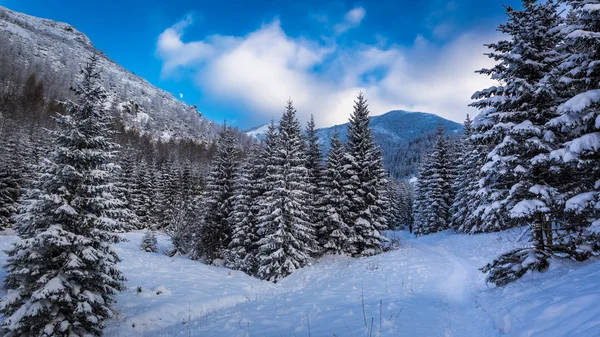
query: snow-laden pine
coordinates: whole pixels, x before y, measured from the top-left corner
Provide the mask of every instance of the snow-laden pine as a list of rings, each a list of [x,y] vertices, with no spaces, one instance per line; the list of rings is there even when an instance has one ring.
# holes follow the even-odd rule
[[[239,153],[233,128],[224,125],[217,142],[217,152],[213,161],[210,173],[207,178],[202,200],[203,204],[199,237],[197,241],[196,251],[197,257],[204,257],[208,263],[212,263],[217,259],[223,258],[231,240],[232,230],[228,221],[233,211],[233,194],[235,178],[239,164]]]
[[[415,235],[423,235],[437,232],[449,228],[450,218],[450,207],[454,197],[453,184],[455,177],[455,161],[452,157],[453,153],[450,142],[441,124],[437,127],[436,136],[436,142],[434,147],[424,160],[418,175],[417,183],[415,188],[414,217]]]
[[[480,188],[479,183],[481,176],[480,170],[483,165],[486,153],[483,146],[474,142],[472,138],[472,121],[468,114],[464,124],[464,134],[462,139],[459,144],[459,159],[456,171],[457,175],[453,186],[456,193],[450,209],[451,216],[450,223],[450,227],[460,232],[469,233],[477,233],[483,231],[481,219],[476,214],[482,197],[479,193]]]
[[[381,152],[375,143],[370,125],[370,119],[367,101],[361,91],[354,103],[354,110],[351,115],[347,133],[348,140],[344,160],[344,174],[343,178],[348,186],[345,198],[351,203],[343,219],[352,229],[352,236],[348,239],[354,246],[354,255],[369,256],[382,252],[382,243],[387,240],[380,232],[387,229],[382,194],[385,187],[385,172],[383,168]]]
[[[100,85],[100,73],[96,67],[98,58],[94,54],[82,69],[83,80],[72,89],[78,102],[66,102],[68,114],[56,116],[57,130],[52,132],[54,151],[39,165],[39,173],[33,188],[29,190],[23,200],[22,213],[18,216],[15,228],[20,238],[8,252],[9,258],[6,268],[8,274],[5,281],[8,292],[0,303],[0,308],[5,317],[2,327],[6,336],[101,336],[105,320],[115,316],[113,306],[115,293],[124,289],[124,278],[116,267],[119,258],[110,245],[121,240],[114,232],[122,226],[117,220],[123,203],[114,197],[115,189],[112,178],[118,168],[113,162],[116,146],[109,138],[110,118],[104,107],[106,92]]]
[[[233,210],[229,218],[229,223],[232,230],[232,238],[228,248],[226,266],[230,268],[240,270],[250,275],[255,275],[257,271],[257,257],[259,236],[258,233],[258,213],[260,209],[259,200],[264,193],[263,182],[265,175],[265,167],[264,160],[266,151],[256,143],[249,148],[248,154],[240,168],[236,176],[233,200]],[[270,142],[276,127],[272,126],[271,132],[268,136],[267,142]]]
[[[355,247],[349,240],[352,235],[352,228],[345,221],[345,214],[352,205],[347,198],[348,193],[345,189],[349,188],[344,178],[344,165],[343,165],[345,153],[343,144],[339,137],[339,133],[334,132],[331,139],[321,186],[323,192],[322,199],[320,203],[323,207],[324,216],[322,221],[322,225],[319,229],[319,244],[326,253],[351,255],[355,253]]]
[[[502,230],[514,226],[528,224],[553,212],[552,197],[556,191],[547,183],[554,178],[545,158],[555,147],[556,137],[545,125],[554,115],[553,108],[555,93],[548,79],[558,57],[555,47],[560,42],[560,32],[557,26],[562,22],[557,10],[558,4],[554,1],[542,3],[532,0],[524,0],[522,11],[507,6],[508,23],[500,25],[499,30],[509,38],[487,46],[492,50],[487,56],[498,63],[493,67],[477,71],[502,83],[475,93],[472,98],[476,100],[472,105],[484,111],[477,118],[477,141],[491,145],[492,149],[488,153],[482,170],[483,174],[482,185],[479,194],[484,200],[477,211],[482,220],[483,231]]]
[[[310,223],[308,189],[308,171],[305,165],[306,156],[305,143],[301,133],[300,124],[296,116],[296,111],[290,99],[279,124],[279,131],[274,140],[273,149],[269,149],[271,157],[266,160],[267,164],[265,182],[265,193],[260,199],[261,208],[259,214],[259,234],[261,238],[258,243],[258,277],[268,280],[276,281],[311,263],[312,256],[317,251],[314,226]]]
[[[323,156],[313,115],[312,114],[309,121],[307,124],[305,131],[305,135],[307,144],[305,165],[307,170],[308,178],[307,177],[308,191],[308,212],[310,221],[317,231],[316,234],[318,238],[320,234],[319,228],[323,217],[323,207],[320,203],[323,198],[323,192],[321,189],[321,183],[323,179]]]
[[[570,0],[565,2],[573,9],[567,17],[566,24],[563,29],[564,39],[558,50],[561,55],[561,62],[557,68],[559,79],[558,89],[566,100],[556,108],[560,115],[548,123],[559,135],[562,144],[550,154],[555,165],[559,167],[563,177],[555,186],[561,195],[558,202],[565,210],[561,228],[566,232],[558,239],[563,253],[579,261],[600,253],[600,67],[600,0]]]

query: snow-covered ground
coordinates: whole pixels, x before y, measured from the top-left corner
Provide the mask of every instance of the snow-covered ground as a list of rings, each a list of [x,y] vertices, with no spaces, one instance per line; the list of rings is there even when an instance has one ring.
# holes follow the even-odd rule
[[[276,284],[258,280],[236,271],[204,265],[181,257],[170,258],[161,253],[169,248],[167,237],[160,236],[160,253],[141,252],[138,247],[144,233],[137,232],[124,234],[129,241],[115,246],[123,261],[120,266],[128,279],[129,290],[118,296],[118,305],[123,317],[108,323],[106,336],[349,336],[446,336],[469,337],[500,336],[576,336],[587,337],[600,335],[600,261],[577,264],[566,261],[555,261],[549,271],[543,274],[529,274],[521,280],[504,288],[488,287],[478,269],[500,252],[524,244],[517,241],[519,230],[509,232],[469,236],[457,235],[447,232],[416,239],[400,232],[401,246],[399,250],[368,258],[326,257],[313,266],[299,271]],[[9,232],[0,237],[0,249],[7,249],[15,239]],[[0,262],[5,262],[6,256],[1,254]]]

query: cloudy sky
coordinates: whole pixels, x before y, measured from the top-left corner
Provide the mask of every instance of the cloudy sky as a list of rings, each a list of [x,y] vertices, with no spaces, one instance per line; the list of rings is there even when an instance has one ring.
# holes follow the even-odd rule
[[[243,129],[264,123],[279,116],[287,99],[292,98],[303,121],[312,113],[320,127],[346,122],[354,98],[361,89],[367,97],[374,116],[395,109],[429,112],[461,122],[467,113],[477,113],[467,107],[472,93],[490,84],[489,80],[473,71],[489,64],[483,44],[495,41],[499,37],[495,29],[504,19],[504,4],[518,6],[517,0],[431,0],[417,1],[409,0],[335,1],[313,0],[300,1],[200,0],[165,1],[151,0],[111,0],[101,1],[59,0],[49,2],[36,0],[0,0],[1,5],[33,15],[68,22],[88,35],[97,48],[125,67],[190,104],[196,104],[206,117],[219,121],[226,119]]]

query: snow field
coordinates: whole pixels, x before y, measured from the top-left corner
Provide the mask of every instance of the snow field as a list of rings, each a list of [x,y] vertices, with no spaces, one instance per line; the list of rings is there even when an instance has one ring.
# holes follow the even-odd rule
[[[144,232],[135,232],[123,234],[129,241],[116,245],[115,249],[123,260],[119,266],[127,278],[128,290],[118,295],[116,304],[122,316],[108,322],[105,336],[244,336],[350,336],[425,336],[483,337],[487,336],[542,337],[585,337],[600,336],[600,262],[590,261],[582,264],[565,261],[553,261],[550,270],[543,274],[528,274],[523,279],[503,288],[487,287],[484,276],[478,269],[500,252],[527,244],[518,241],[520,229],[505,232],[467,236],[443,232],[416,239],[401,231],[401,249],[371,257],[356,259],[338,256],[326,256],[311,267],[304,268],[275,284],[250,277],[240,272],[202,264],[183,257],[168,257],[162,253],[170,247],[167,236],[159,234],[159,253],[149,253],[138,250]],[[11,232],[0,236],[0,249],[6,249],[17,239]],[[0,262],[6,262],[6,254],[0,254]]]

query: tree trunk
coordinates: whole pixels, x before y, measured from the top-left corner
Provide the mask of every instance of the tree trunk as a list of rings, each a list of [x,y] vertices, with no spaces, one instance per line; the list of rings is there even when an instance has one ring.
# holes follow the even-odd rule
[[[544,250],[543,226],[542,221],[542,215],[540,214],[536,219],[534,222],[533,227],[533,231],[536,249],[540,250]]]
[[[546,246],[551,247],[553,244],[552,220],[546,220],[545,223]]]

